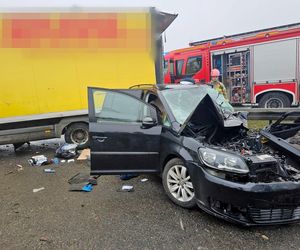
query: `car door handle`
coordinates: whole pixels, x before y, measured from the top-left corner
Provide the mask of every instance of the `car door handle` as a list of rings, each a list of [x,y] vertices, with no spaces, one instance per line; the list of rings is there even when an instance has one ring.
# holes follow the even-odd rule
[[[107,138],[108,137],[95,136],[93,136],[91,137],[99,142],[104,142]]]

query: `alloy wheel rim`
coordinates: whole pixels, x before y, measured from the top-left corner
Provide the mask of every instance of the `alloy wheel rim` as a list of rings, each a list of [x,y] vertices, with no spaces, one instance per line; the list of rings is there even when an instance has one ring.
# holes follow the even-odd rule
[[[182,165],[175,165],[171,168],[170,168],[167,174],[167,185],[170,192],[174,198],[182,202],[187,202],[191,201],[194,197],[194,189],[189,175],[186,167]]]

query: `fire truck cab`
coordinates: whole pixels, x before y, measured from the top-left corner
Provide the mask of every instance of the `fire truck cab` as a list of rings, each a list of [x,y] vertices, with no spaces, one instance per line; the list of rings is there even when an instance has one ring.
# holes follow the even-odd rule
[[[197,83],[206,83],[210,81],[210,72],[212,68],[217,68],[221,73],[220,81],[222,81],[226,87],[231,103],[239,105],[246,104],[253,104],[265,108],[279,108],[299,105],[300,53],[300,24],[293,24],[282,26],[269,29],[261,30],[203,41],[190,43],[190,47],[169,52],[165,57],[165,72],[164,79],[165,83],[178,83],[184,79],[191,78]]]

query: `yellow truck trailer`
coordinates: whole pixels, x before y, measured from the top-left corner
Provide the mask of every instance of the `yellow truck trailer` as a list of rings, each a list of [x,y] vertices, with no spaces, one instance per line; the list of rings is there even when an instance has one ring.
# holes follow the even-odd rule
[[[0,12],[0,144],[7,144],[12,143],[17,146],[29,141],[60,137],[63,133],[67,142],[76,143],[83,147],[88,146],[87,93],[87,86],[98,86],[110,88],[127,88],[132,85],[144,83],[162,83],[162,43],[161,34],[177,16],[157,11],[153,8],[137,9],[78,9],[72,10],[63,9],[49,10],[9,10]]]

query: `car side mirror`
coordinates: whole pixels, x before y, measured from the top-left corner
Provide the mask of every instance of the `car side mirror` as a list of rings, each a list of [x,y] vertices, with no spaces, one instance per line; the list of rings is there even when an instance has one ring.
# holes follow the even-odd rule
[[[152,117],[146,117],[142,120],[142,124],[141,128],[145,129],[150,128],[154,126],[156,126],[157,123],[156,122]]]

